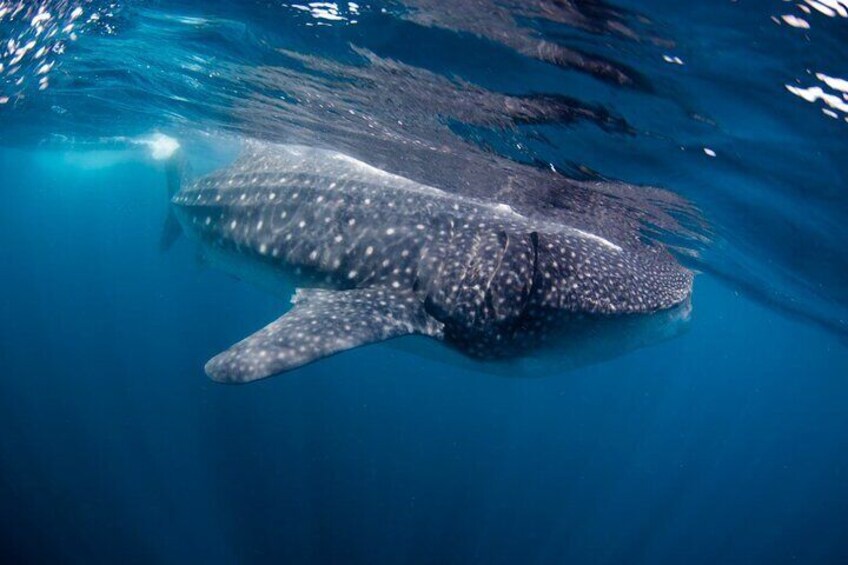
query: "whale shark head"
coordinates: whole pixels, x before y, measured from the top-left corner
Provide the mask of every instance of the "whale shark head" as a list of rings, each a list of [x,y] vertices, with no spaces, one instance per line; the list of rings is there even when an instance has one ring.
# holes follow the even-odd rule
[[[571,324],[575,318],[605,318],[644,315],[669,309],[687,301],[692,291],[693,274],[679,264],[667,250],[659,247],[646,248],[637,253],[578,230],[530,222],[525,230],[494,230],[487,233],[469,232],[443,249],[431,250],[420,278],[425,284],[427,311],[445,324],[446,339],[478,357],[509,357],[543,344],[564,325]]]

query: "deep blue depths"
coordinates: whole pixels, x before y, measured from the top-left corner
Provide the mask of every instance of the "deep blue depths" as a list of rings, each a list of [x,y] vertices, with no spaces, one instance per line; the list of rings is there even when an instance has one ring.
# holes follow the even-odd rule
[[[161,213],[161,171],[140,163],[85,170],[53,154],[5,152],[0,171],[17,179],[16,203],[0,211],[4,271],[0,466],[2,551],[30,560],[174,562],[203,558],[217,562],[281,560],[456,562],[789,562],[837,562],[846,556],[844,515],[848,509],[846,348],[834,337],[763,308],[707,276],[698,277],[690,331],[674,340],[559,377],[523,380],[459,371],[383,345],[339,355],[290,375],[242,387],[217,386],[203,377],[201,365],[214,353],[277,315],[283,304],[217,272],[197,268],[188,244],[163,257],[155,251]]]
[[[135,153],[99,153],[15,147],[8,129],[0,159],[3,205],[0,209],[0,376],[0,550],[7,562],[204,562],[749,563],[836,563],[848,561],[848,349],[843,336],[763,298],[764,294],[705,273],[696,279],[692,321],[684,335],[609,361],[545,379],[510,379],[446,365],[388,345],[376,345],[325,360],[288,375],[239,388],[214,385],[201,372],[206,359],[280,314],[286,304],[196,262],[194,249],[184,242],[164,256],[155,247],[164,213],[161,167]],[[779,221],[758,223],[707,189],[741,177],[742,160],[702,173],[712,160],[683,161],[677,170],[626,156],[626,147],[657,142],[638,137],[597,156],[597,137],[581,148],[568,142],[581,131],[562,130],[563,159],[586,162],[622,179],[679,185],[704,207],[725,237],[786,241],[795,234]],[[788,132],[819,150],[807,187],[846,178],[829,154],[847,127],[788,97],[787,107],[807,115],[774,122],[718,101],[711,109],[725,127],[708,142],[720,155],[762,139],[785,151]],[[732,191],[749,208],[806,211],[811,197],[785,192],[780,203],[750,182]],[[809,257],[784,261],[842,281],[841,266],[815,261],[846,235],[832,232],[807,245]],[[763,185],[791,185],[798,173],[776,154],[747,152],[774,176],[758,178]],[[770,255],[736,250],[735,261],[750,259],[751,281],[772,276]],[[703,35],[689,47],[710,52]],[[829,204],[839,214],[844,195]],[[708,87],[694,90],[709,99]]]

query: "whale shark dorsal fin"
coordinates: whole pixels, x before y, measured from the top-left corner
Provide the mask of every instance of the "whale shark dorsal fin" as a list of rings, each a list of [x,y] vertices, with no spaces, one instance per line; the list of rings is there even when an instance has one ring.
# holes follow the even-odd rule
[[[294,306],[290,311],[264,328],[211,359],[205,366],[206,373],[215,381],[229,383],[246,383],[288,371],[329,355],[360,346],[410,334],[421,334],[441,338],[442,325],[426,313],[420,300],[410,291],[397,291],[379,288],[338,290],[299,289],[292,300]]]

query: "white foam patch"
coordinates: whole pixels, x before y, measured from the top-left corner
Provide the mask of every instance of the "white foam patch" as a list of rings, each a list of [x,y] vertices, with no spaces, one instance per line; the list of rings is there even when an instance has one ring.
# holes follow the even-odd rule
[[[837,17],[848,18],[848,0],[804,0],[804,4],[799,4],[798,7],[807,13],[810,13],[810,8],[823,15],[832,18]]]
[[[815,0],[805,0],[806,4],[813,8],[815,10],[823,14],[828,17],[836,17],[836,11],[820,3]]]
[[[663,55],[663,60],[669,64],[684,65],[683,61],[680,57],[667,55]]]
[[[59,67],[67,45],[78,39],[78,34],[96,26],[108,33],[112,33],[112,27],[105,19],[113,16],[114,2],[99,8],[100,12],[93,12],[88,20],[84,20],[84,8],[74,4],[95,4],[89,1],[0,0],[0,71],[0,96],[19,100],[26,97],[30,89],[46,90],[50,83],[49,74]],[[98,24],[101,13],[104,17],[104,23]]]
[[[817,86],[806,88],[802,88],[789,85],[785,85],[788,91],[808,102],[815,102],[819,99],[832,109],[848,114],[848,103],[839,96],[831,93],[824,92],[822,88]]]
[[[150,149],[152,158],[156,160],[168,160],[180,147],[179,142],[175,139],[160,133],[158,133],[146,138],[141,138],[138,142],[148,146]]]
[[[820,72],[812,73],[820,81],[820,85],[805,88],[798,86],[786,84],[785,88],[794,95],[810,103],[823,102],[822,112],[825,116],[838,119],[841,114],[845,115],[848,122],[848,80],[828,75]],[[845,2],[848,6],[848,0],[839,0]]]
[[[793,27],[801,29],[809,29],[810,25],[807,21],[801,18],[797,17],[793,15],[784,15],[780,17],[785,23]]]
[[[816,73],[816,77],[832,89],[840,91],[844,93],[848,93],[848,80],[843,79],[839,78],[831,77],[822,73]]]
[[[290,7],[294,9],[309,13],[314,19],[323,20],[316,25],[330,25],[325,22],[339,23],[343,23],[347,25],[352,25],[357,23],[356,17],[360,12],[360,5],[354,2],[349,2],[340,6],[337,2],[312,2],[307,4],[291,4]],[[309,23],[305,25],[313,25]]]

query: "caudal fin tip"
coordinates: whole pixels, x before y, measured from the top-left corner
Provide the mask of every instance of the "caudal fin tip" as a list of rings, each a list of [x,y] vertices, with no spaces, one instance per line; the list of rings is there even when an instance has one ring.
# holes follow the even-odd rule
[[[169,209],[167,217],[164,224],[160,238],[159,247],[160,252],[165,253],[170,249],[179,238],[182,232],[182,229],[173,211]]]

